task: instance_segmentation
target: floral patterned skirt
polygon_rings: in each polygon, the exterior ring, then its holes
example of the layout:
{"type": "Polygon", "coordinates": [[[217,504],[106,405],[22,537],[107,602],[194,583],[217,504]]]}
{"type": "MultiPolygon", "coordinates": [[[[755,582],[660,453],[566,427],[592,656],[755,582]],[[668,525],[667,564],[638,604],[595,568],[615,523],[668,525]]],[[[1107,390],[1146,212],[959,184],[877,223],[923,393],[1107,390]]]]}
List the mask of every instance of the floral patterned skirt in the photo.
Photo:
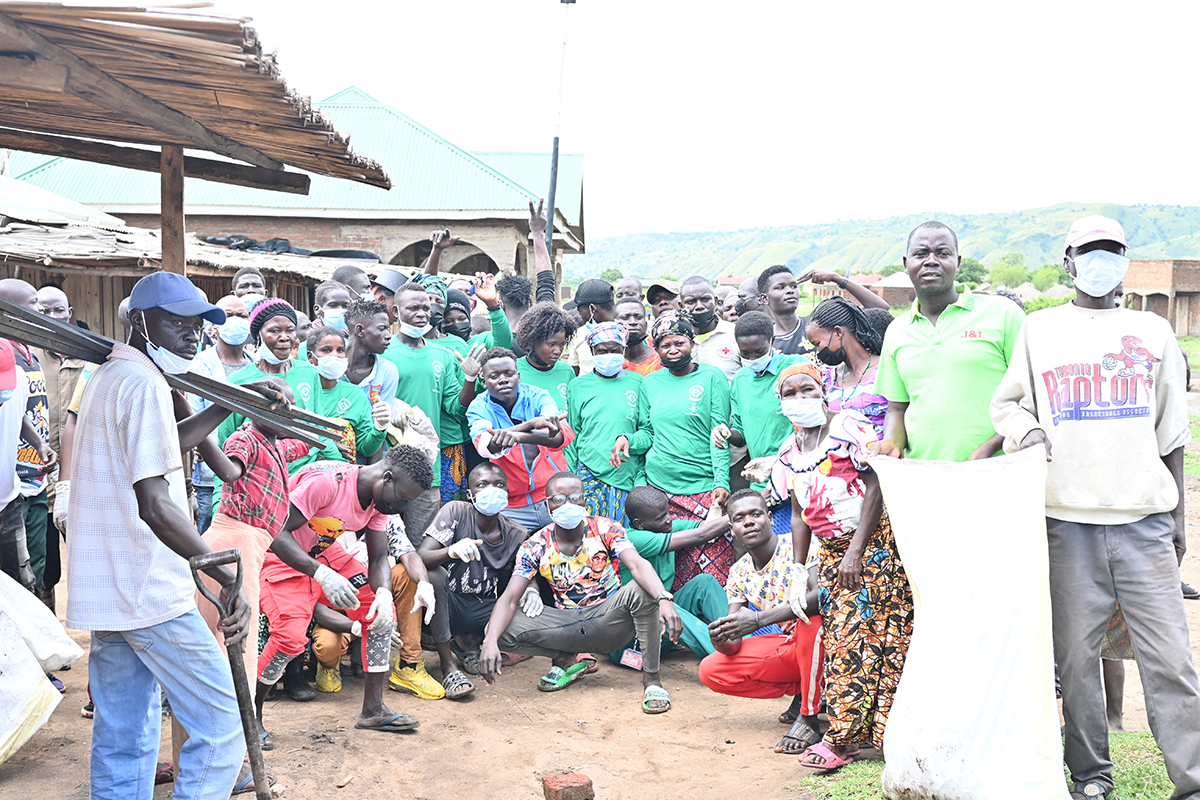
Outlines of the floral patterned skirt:
{"type": "MultiPolygon", "coordinates": [[[[723,588],[727,583],[729,572],[735,560],[734,555],[732,533],[727,533],[707,543],[686,547],[676,551],[676,562],[675,580],[672,591],[678,591],[690,580],[700,574],[712,575],[723,588]]],[[[676,495],[666,492],[669,504],[669,515],[672,520],[703,521],[708,514],[712,504],[712,490],[703,493],[690,495],[676,495]]]]}
{"type": "Polygon", "coordinates": [[[911,638],[914,612],[911,590],[895,544],[886,509],[864,550],[860,588],[853,590],[839,589],[836,576],[851,539],[850,535],[821,540],[818,593],[826,648],[825,698],[831,727],[824,738],[833,745],[867,744],[882,747],[885,726],[911,638]]]}

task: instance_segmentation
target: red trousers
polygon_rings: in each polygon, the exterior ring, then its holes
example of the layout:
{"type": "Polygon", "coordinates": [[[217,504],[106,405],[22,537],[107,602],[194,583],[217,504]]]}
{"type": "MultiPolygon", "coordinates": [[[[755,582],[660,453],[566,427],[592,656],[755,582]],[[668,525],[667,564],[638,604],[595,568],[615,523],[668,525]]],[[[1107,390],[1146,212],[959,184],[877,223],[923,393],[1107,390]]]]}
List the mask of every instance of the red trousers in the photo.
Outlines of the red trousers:
{"type": "MultiPolygon", "coordinates": [[[[292,657],[303,653],[308,640],[307,631],[317,602],[333,607],[316,581],[284,564],[273,552],[268,552],[262,567],[259,606],[270,622],[269,639],[258,659],[256,675],[261,676],[263,670],[279,651],[292,657]]],[[[375,592],[369,585],[367,571],[358,560],[348,553],[338,544],[334,544],[316,558],[349,580],[357,588],[358,608],[344,611],[351,621],[359,621],[365,631],[361,641],[363,664],[367,664],[367,614],[375,598],[375,592]]]]}
{"type": "Polygon", "coordinates": [[[821,621],[819,616],[812,616],[808,626],[798,621],[792,635],[772,634],[743,638],[738,652],[731,656],[718,652],[708,655],[700,662],[699,675],[701,682],[715,692],[734,696],[763,699],[800,695],[802,699],[801,715],[816,715],[821,705],[824,653],[821,621]]]}

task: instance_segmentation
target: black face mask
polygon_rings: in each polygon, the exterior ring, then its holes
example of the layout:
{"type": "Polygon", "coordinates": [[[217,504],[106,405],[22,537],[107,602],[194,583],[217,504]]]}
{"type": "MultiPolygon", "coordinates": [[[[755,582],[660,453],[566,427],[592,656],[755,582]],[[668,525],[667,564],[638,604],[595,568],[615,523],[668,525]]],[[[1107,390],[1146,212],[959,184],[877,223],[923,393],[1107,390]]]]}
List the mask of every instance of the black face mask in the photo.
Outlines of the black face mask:
{"type": "Polygon", "coordinates": [[[432,326],[432,329],[441,331],[445,312],[442,307],[436,304],[431,304],[428,323],[432,326]]]}
{"type": "Polygon", "coordinates": [[[701,310],[692,313],[692,317],[696,328],[701,329],[706,328],[714,322],[716,318],[716,312],[711,310],[701,310]]]}
{"type": "Polygon", "coordinates": [[[630,331],[627,340],[627,346],[637,345],[642,343],[646,338],[646,333],[642,332],[630,331]]]}
{"type": "Polygon", "coordinates": [[[676,371],[687,367],[693,361],[690,352],[688,355],[676,360],[669,360],[660,358],[662,365],[669,370],[676,371]]]}
{"type": "Polygon", "coordinates": [[[835,352],[830,349],[829,345],[833,340],[831,335],[829,342],[816,353],[819,360],[828,366],[833,367],[841,365],[845,362],[845,355],[844,346],[835,352]]]}
{"type": "Polygon", "coordinates": [[[465,321],[452,324],[443,324],[442,327],[445,333],[449,335],[456,336],[465,341],[470,338],[472,330],[472,325],[470,321],[465,321]]]}

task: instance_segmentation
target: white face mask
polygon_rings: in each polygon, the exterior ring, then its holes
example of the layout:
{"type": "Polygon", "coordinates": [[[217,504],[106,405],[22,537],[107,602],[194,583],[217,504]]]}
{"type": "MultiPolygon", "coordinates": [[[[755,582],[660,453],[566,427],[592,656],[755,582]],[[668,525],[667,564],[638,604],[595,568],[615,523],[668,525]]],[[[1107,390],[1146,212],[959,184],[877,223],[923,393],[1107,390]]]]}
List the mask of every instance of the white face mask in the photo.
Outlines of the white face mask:
{"type": "Polygon", "coordinates": [[[1094,250],[1072,258],[1076,274],[1073,279],[1075,286],[1085,294],[1094,297],[1103,297],[1116,288],[1127,274],[1130,262],[1129,258],[1104,250],[1094,250]]]}
{"type": "Polygon", "coordinates": [[[147,353],[153,362],[166,374],[182,374],[189,371],[191,364],[191,359],[185,358],[154,344],[150,339],[148,333],[148,327],[143,311],[143,329],[148,346],[147,353]]]}
{"type": "Polygon", "coordinates": [[[250,329],[249,322],[246,318],[240,317],[228,317],[226,323],[217,327],[218,335],[222,341],[231,346],[239,346],[244,344],[248,338],[250,329]]]}
{"type": "Polygon", "coordinates": [[[318,357],[316,368],[321,377],[330,380],[340,380],[344,375],[347,369],[349,359],[337,356],[318,357]]]}
{"type": "Polygon", "coordinates": [[[494,486],[488,486],[476,493],[473,500],[473,504],[480,513],[486,516],[493,516],[508,507],[508,493],[506,489],[494,486]]]}
{"type": "Polygon", "coordinates": [[[764,355],[756,359],[743,362],[743,366],[748,366],[756,373],[760,374],[766,370],[774,358],[775,352],[771,350],[764,355]]]}
{"type": "Polygon", "coordinates": [[[594,356],[594,370],[599,374],[603,376],[610,377],[616,376],[622,369],[624,361],[624,353],[615,353],[613,354],[599,354],[594,356]]]}
{"type": "Polygon", "coordinates": [[[399,329],[404,336],[415,339],[423,338],[433,327],[429,324],[419,327],[408,323],[400,322],[399,329]]]}
{"type": "Polygon", "coordinates": [[[267,363],[273,365],[278,365],[290,361],[290,358],[286,358],[280,359],[275,356],[265,342],[262,342],[260,337],[260,344],[256,352],[258,357],[267,363]]]}
{"type": "Polygon", "coordinates": [[[566,503],[550,513],[554,523],[564,530],[574,530],[584,519],[587,515],[587,510],[585,507],[571,503],[566,503]]]}
{"type": "Polygon", "coordinates": [[[820,428],[827,420],[827,413],[825,407],[824,400],[820,398],[792,398],[781,401],[782,412],[792,423],[797,429],[820,428]]]}

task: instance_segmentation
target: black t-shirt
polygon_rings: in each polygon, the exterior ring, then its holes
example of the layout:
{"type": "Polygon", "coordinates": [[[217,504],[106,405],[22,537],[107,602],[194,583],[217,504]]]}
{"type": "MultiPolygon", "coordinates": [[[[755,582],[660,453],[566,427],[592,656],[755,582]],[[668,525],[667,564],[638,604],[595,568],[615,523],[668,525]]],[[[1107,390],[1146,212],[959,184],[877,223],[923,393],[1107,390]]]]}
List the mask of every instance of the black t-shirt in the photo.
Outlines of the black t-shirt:
{"type": "Polygon", "coordinates": [[[774,340],[774,349],[784,354],[807,354],[814,351],[805,335],[808,322],[808,316],[799,317],[799,322],[795,329],[789,334],[775,335],[774,340]]]}
{"type": "Polygon", "coordinates": [[[474,539],[484,542],[480,545],[481,559],[465,563],[457,559],[451,559],[444,566],[447,573],[447,587],[452,592],[493,597],[498,597],[500,584],[506,584],[514,568],[517,550],[530,534],[524,527],[502,515],[498,515],[501,537],[499,542],[489,542],[477,526],[474,505],[463,501],[450,501],[438,512],[426,533],[444,546],[466,539],[474,539]]]}

